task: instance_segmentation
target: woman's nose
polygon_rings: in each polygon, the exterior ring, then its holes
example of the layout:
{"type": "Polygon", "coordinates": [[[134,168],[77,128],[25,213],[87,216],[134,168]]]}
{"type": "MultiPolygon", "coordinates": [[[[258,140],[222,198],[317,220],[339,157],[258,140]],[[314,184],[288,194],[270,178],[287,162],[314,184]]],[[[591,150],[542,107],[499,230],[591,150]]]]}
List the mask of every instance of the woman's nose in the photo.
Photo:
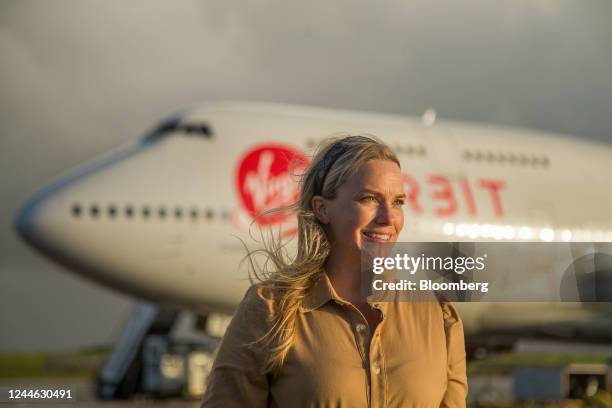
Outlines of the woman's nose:
{"type": "Polygon", "coordinates": [[[396,217],[395,213],[392,207],[388,204],[383,204],[385,205],[380,205],[378,211],[376,219],[376,223],[383,225],[391,225],[396,217]]]}

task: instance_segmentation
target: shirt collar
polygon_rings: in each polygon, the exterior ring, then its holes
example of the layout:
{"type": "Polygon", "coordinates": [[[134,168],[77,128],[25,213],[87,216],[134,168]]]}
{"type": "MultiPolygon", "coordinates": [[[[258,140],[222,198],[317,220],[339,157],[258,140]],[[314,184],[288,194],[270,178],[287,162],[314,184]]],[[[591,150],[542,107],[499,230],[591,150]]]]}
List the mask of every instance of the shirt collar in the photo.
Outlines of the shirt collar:
{"type": "MultiPolygon", "coordinates": [[[[328,302],[332,300],[339,304],[345,305],[350,303],[340,297],[335,290],[325,270],[322,268],[320,275],[304,298],[299,308],[301,312],[309,312],[317,309],[324,305],[328,302]]],[[[367,296],[367,302],[377,308],[379,308],[386,305],[385,299],[389,299],[380,293],[367,296]]]]}
{"type": "Polygon", "coordinates": [[[309,312],[322,306],[331,300],[334,300],[340,302],[344,302],[337,294],[334,289],[325,270],[323,268],[320,275],[304,298],[300,307],[301,312],[309,312]]]}

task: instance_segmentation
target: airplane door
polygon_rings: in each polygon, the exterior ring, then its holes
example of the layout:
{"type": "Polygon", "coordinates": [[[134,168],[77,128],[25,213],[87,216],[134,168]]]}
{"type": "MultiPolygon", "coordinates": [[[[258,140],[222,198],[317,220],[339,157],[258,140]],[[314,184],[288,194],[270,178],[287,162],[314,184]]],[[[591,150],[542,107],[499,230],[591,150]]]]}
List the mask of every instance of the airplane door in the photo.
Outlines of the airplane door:
{"type": "Polygon", "coordinates": [[[450,181],[457,181],[465,175],[462,158],[462,153],[456,142],[455,137],[451,131],[443,126],[435,125],[425,129],[424,135],[435,167],[438,174],[446,178],[450,181]]]}

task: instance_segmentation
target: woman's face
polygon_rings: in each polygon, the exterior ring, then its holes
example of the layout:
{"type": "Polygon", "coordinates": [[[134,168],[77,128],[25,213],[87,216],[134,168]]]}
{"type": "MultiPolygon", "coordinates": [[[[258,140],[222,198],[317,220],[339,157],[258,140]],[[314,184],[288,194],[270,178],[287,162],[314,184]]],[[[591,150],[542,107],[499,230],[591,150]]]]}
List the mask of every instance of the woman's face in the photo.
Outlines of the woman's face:
{"type": "Polygon", "coordinates": [[[333,250],[348,254],[354,255],[362,249],[365,241],[378,242],[395,242],[404,225],[404,214],[402,206],[405,202],[406,196],[404,191],[402,175],[399,166],[392,161],[379,159],[366,162],[348,179],[339,187],[336,197],[332,200],[313,200],[313,206],[321,216],[319,220],[328,225],[328,232],[333,250]]]}

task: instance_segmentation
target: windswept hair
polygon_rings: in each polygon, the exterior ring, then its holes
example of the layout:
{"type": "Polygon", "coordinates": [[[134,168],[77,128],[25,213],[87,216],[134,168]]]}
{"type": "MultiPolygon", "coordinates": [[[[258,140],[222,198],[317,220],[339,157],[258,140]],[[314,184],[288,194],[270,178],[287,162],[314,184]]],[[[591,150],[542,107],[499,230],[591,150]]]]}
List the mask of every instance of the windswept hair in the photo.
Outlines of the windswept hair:
{"type": "Polygon", "coordinates": [[[263,248],[252,250],[248,249],[243,261],[248,261],[249,275],[252,282],[257,282],[261,288],[259,295],[273,304],[271,328],[257,342],[262,344],[268,354],[263,370],[267,372],[278,373],[282,367],[295,338],[296,328],[296,318],[304,298],[323,272],[323,267],[330,253],[330,244],[323,225],[316,218],[311,205],[312,199],[316,194],[328,199],[335,199],[340,186],[366,162],[376,159],[389,160],[400,166],[399,160],[391,148],[373,136],[356,136],[335,137],[324,140],[318,147],[310,163],[299,176],[299,196],[298,201],[290,205],[265,211],[258,218],[280,213],[297,215],[297,250],[295,256],[290,257],[280,232],[275,233],[270,230],[267,237],[261,232],[263,248]],[[264,261],[261,265],[257,260],[257,256],[263,256],[264,261]]]}

